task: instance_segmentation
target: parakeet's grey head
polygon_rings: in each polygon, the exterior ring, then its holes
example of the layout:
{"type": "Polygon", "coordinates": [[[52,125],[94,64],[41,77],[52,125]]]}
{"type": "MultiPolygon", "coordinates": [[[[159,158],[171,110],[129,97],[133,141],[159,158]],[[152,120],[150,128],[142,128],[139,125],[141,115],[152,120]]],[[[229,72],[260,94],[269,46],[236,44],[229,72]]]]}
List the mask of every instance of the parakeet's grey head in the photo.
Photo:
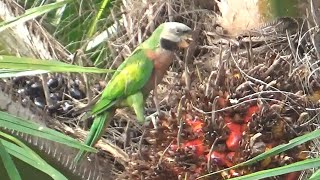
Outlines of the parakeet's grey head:
{"type": "Polygon", "coordinates": [[[174,22],[166,22],[161,25],[163,29],[160,35],[160,44],[161,48],[163,48],[167,50],[171,50],[172,51],[180,47],[181,48],[185,48],[189,46],[189,45],[188,41],[191,40],[191,35],[192,29],[186,25],[182,23],[174,22]]]}
{"type": "Polygon", "coordinates": [[[139,46],[141,48],[155,49],[159,47],[159,46],[164,49],[171,51],[175,50],[180,47],[181,48],[185,48],[189,45],[188,41],[191,40],[191,35],[192,29],[186,25],[181,23],[175,22],[167,22],[159,25],[154,31],[150,37],[139,46]]]}

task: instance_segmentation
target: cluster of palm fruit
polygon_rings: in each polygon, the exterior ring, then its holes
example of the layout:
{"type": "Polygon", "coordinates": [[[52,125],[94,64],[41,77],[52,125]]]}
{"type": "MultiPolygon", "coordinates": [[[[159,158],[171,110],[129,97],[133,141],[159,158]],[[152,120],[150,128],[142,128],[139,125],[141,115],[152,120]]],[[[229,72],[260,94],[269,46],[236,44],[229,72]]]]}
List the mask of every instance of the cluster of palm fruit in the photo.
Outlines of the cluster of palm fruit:
{"type": "MultiPolygon", "coordinates": [[[[262,153],[278,145],[286,143],[293,138],[304,134],[308,128],[301,125],[308,114],[304,111],[303,107],[285,107],[273,102],[253,101],[242,106],[234,107],[222,112],[215,113],[215,119],[212,120],[200,113],[192,111],[185,111],[180,119],[173,114],[168,118],[164,118],[160,120],[160,124],[157,130],[150,128],[144,137],[144,142],[139,153],[133,153],[126,171],[131,173],[126,173],[119,178],[130,179],[167,179],[195,179],[210,172],[213,172],[236,165],[262,153]]],[[[309,144],[304,144],[273,157],[268,158],[251,166],[234,169],[210,176],[210,179],[222,179],[240,176],[261,170],[268,169],[285,165],[305,159],[309,156],[309,144]]],[[[217,107],[225,108],[232,106],[228,98],[220,97],[217,102],[217,107]]],[[[296,172],[281,176],[278,178],[289,180],[298,178],[301,172],[296,172]]],[[[294,101],[304,101],[296,97],[292,97],[294,101]]],[[[286,102],[285,98],[278,98],[279,101],[286,102]]]]}
{"type": "MultiPolygon", "coordinates": [[[[201,81],[193,77],[191,83],[192,87],[191,94],[185,93],[187,100],[182,106],[182,110],[177,110],[177,104],[165,118],[161,118],[159,126],[156,130],[150,128],[143,137],[144,139],[139,152],[132,153],[130,162],[124,174],[119,178],[128,179],[195,179],[203,175],[236,165],[269,150],[278,145],[287,143],[292,139],[308,132],[317,126],[308,124],[309,119],[317,115],[311,111],[307,111],[308,107],[319,107],[317,95],[320,87],[314,77],[308,78],[309,86],[303,86],[307,71],[291,59],[278,58],[280,54],[284,56],[289,56],[286,50],[279,51],[275,48],[273,52],[258,55],[248,59],[244,57],[238,57],[236,65],[230,61],[223,65],[217,70],[212,70],[213,75],[203,73],[204,78],[212,76],[201,81]],[[209,87],[210,93],[206,93],[209,87]]],[[[263,170],[282,166],[302,160],[311,156],[311,143],[306,143],[252,165],[229,170],[207,177],[209,179],[222,179],[235,177],[263,170]]],[[[294,172],[274,178],[289,180],[298,179],[302,172],[294,172]]]]}
{"type": "MultiPolygon", "coordinates": [[[[6,91],[10,91],[9,94],[15,96],[23,105],[27,105],[29,103],[33,103],[39,108],[46,111],[48,113],[53,116],[59,116],[67,118],[73,118],[79,114],[74,114],[75,101],[80,101],[86,98],[86,93],[85,86],[83,82],[78,76],[70,79],[68,75],[57,74],[55,75],[50,75],[46,84],[49,91],[50,105],[48,104],[46,99],[42,82],[39,77],[17,77],[7,80],[1,81],[2,90],[6,91]]],[[[96,93],[95,95],[103,89],[104,84],[99,83],[95,83],[92,89],[94,90],[90,93],[96,93]]]]}

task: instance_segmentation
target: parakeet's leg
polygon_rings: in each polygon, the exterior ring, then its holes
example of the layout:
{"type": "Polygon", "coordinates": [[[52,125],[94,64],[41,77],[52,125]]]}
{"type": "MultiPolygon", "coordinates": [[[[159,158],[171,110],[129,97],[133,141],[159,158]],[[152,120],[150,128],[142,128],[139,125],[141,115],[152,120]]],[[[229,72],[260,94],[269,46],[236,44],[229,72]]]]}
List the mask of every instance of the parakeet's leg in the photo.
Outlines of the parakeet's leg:
{"type": "MultiPolygon", "coordinates": [[[[84,143],[89,146],[94,146],[99,139],[100,139],[103,134],[106,127],[109,123],[111,118],[114,116],[115,110],[113,109],[111,109],[97,115],[96,116],[90,129],[89,136],[88,134],[87,138],[84,143]]],[[[76,162],[76,163],[80,161],[85,154],[85,152],[81,150],[80,150],[76,157],[74,161],[76,162]]]]}
{"type": "Polygon", "coordinates": [[[159,120],[160,113],[160,109],[158,99],[157,89],[158,79],[156,75],[154,79],[154,84],[155,86],[153,88],[153,100],[156,108],[156,112],[146,117],[147,122],[148,121],[151,121],[155,129],[159,128],[158,127],[157,125],[159,120]]]}
{"type": "Polygon", "coordinates": [[[146,122],[144,115],[144,101],[143,94],[141,92],[137,92],[139,93],[136,93],[127,97],[126,100],[127,105],[133,108],[137,117],[138,122],[141,124],[147,123],[146,122]]]}
{"type": "Polygon", "coordinates": [[[153,92],[153,100],[155,104],[156,110],[159,117],[160,115],[160,108],[158,98],[157,88],[158,80],[157,76],[155,76],[155,86],[153,92]]]}
{"type": "Polygon", "coordinates": [[[152,114],[147,117],[149,119],[150,117],[155,129],[157,129],[157,124],[159,120],[159,116],[161,115],[160,112],[161,114],[159,103],[157,97],[157,91],[155,88],[153,91],[153,100],[155,104],[156,110],[156,112],[152,114]]]}
{"type": "Polygon", "coordinates": [[[150,121],[149,121],[151,118],[151,121],[156,129],[157,127],[157,123],[156,119],[158,115],[158,112],[154,113],[153,116],[151,115],[146,118],[145,119],[144,113],[145,115],[144,106],[144,100],[143,95],[141,92],[137,92],[139,93],[136,93],[127,97],[126,100],[126,104],[131,107],[132,107],[135,112],[137,119],[139,123],[145,125],[149,125],[150,121]]]}

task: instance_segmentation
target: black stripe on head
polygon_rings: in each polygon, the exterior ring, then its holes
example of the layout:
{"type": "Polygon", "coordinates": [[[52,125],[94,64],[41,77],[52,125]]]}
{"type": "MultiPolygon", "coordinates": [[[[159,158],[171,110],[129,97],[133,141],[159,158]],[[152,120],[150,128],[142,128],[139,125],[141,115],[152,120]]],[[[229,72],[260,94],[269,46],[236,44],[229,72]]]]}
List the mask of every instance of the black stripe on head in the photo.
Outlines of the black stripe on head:
{"type": "Polygon", "coordinates": [[[173,51],[177,49],[178,49],[178,43],[164,38],[161,38],[160,40],[160,44],[161,48],[165,49],[166,50],[173,51]]]}

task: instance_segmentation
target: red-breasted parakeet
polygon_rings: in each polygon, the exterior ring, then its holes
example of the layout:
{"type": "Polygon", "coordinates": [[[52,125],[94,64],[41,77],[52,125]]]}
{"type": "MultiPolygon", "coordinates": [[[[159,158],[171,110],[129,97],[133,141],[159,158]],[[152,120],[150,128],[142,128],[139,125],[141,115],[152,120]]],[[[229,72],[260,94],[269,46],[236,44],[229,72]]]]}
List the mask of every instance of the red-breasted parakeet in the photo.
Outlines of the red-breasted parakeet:
{"type": "MultiPolygon", "coordinates": [[[[149,94],[162,79],[174,59],[174,51],[179,48],[185,48],[189,45],[187,41],[190,38],[191,28],[184,24],[176,22],[167,22],[158,26],[149,38],[136,48],[133,52],[118,68],[111,79],[106,86],[99,101],[92,108],[91,112],[95,117],[88,136],[84,143],[93,147],[103,134],[104,130],[115,113],[116,108],[128,106],[133,108],[139,122],[140,123],[145,123],[144,110],[145,101],[149,94]]],[[[80,151],[76,157],[76,161],[80,160],[84,153],[83,151],[80,151]]]]}

